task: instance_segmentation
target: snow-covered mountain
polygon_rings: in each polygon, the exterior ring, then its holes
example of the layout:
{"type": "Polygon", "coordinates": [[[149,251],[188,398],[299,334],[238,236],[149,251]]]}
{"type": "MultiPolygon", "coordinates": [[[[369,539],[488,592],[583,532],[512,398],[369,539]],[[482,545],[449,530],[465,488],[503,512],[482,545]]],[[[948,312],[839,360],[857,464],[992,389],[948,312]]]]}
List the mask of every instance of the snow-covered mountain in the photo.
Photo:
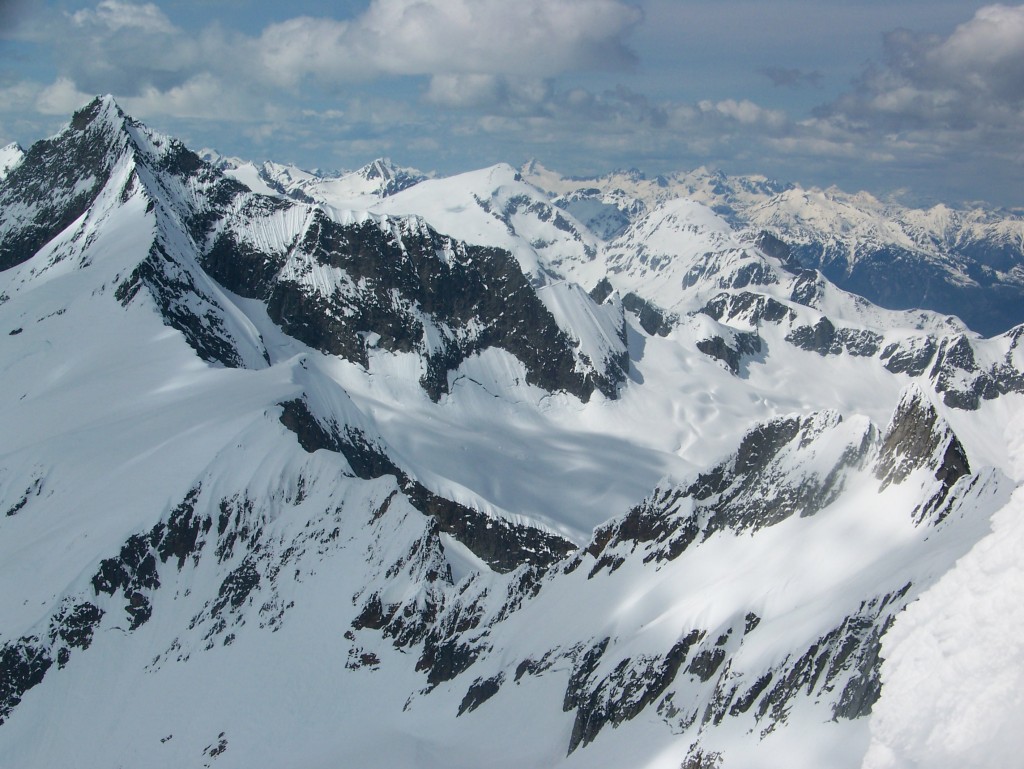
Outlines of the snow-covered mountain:
{"type": "Polygon", "coordinates": [[[992,606],[1016,606],[1024,469],[1024,326],[985,340],[945,314],[884,310],[781,257],[777,239],[737,230],[703,201],[667,196],[630,210],[621,227],[592,225],[595,208],[552,199],[553,185],[504,165],[445,179],[412,179],[375,163],[348,179],[200,155],[131,119],[107,96],[78,111],[62,133],[32,145],[0,181],[0,533],[0,765],[520,767],[858,767],[963,766],[965,756],[1014,756],[1019,707],[988,704],[1023,672],[1021,612],[972,608],[966,626],[949,613],[986,589],[992,606]],[[952,714],[932,692],[917,696],[923,659],[962,712],[984,712],[984,727],[943,736],[952,714]],[[971,667],[970,681],[929,653],[934,640],[971,667]]]}
{"type": "Polygon", "coordinates": [[[12,143],[0,149],[0,181],[2,181],[15,166],[20,163],[25,154],[23,150],[17,143],[12,143]]]}
{"type": "Polygon", "coordinates": [[[212,149],[204,149],[199,152],[200,157],[229,176],[243,183],[255,192],[270,195],[283,195],[304,202],[319,202],[341,209],[368,206],[380,198],[397,193],[426,179],[425,175],[414,169],[401,168],[386,158],[379,158],[355,171],[325,173],[304,170],[295,166],[267,161],[260,164],[238,158],[224,156],[212,149]]]}
{"type": "Polygon", "coordinates": [[[522,173],[526,179],[548,191],[557,204],[606,237],[614,237],[664,203],[682,197],[708,206],[751,241],[765,231],[779,240],[776,254],[801,267],[820,270],[835,284],[891,309],[922,308],[959,316],[973,329],[987,335],[999,334],[1024,321],[1024,215],[979,208],[960,210],[940,204],[924,210],[883,202],[864,192],[850,194],[835,188],[807,190],[756,176],[731,176],[703,169],[649,179],[638,171],[618,172],[591,179],[567,179],[533,161],[523,166],[522,173]]]}

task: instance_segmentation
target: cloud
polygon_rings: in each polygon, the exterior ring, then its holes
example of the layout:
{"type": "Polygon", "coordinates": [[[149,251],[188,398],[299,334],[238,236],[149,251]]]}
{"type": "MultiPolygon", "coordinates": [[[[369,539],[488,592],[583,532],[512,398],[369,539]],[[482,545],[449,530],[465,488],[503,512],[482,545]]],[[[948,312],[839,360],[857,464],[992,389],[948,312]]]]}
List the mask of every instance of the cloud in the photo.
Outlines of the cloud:
{"type": "Polygon", "coordinates": [[[714,103],[706,100],[699,103],[698,107],[703,113],[727,118],[745,126],[757,126],[770,129],[779,129],[785,126],[789,120],[783,111],[764,108],[749,100],[741,100],[727,99],[714,103]]]}
{"type": "Polygon", "coordinates": [[[103,0],[93,9],[84,9],[69,15],[72,23],[80,27],[101,26],[115,32],[125,29],[150,33],[166,34],[174,32],[175,28],[163,12],[154,3],[138,4],[121,0],[103,0]]]}
{"type": "Polygon", "coordinates": [[[61,76],[73,81],[79,89],[93,94],[110,92],[120,96],[135,96],[147,88],[168,89],[178,86],[209,68],[211,57],[202,45],[204,37],[190,34],[175,26],[159,7],[152,3],[134,3],[127,0],[103,0],[94,7],[71,13],[49,15],[35,20],[31,34],[35,43],[50,43],[61,76]]]}
{"type": "Polygon", "coordinates": [[[427,102],[437,106],[461,109],[476,109],[513,114],[535,113],[546,109],[553,95],[552,83],[548,78],[508,77],[499,75],[468,73],[454,74],[436,75],[431,78],[428,89],[424,97],[427,102]]]}
{"type": "Polygon", "coordinates": [[[35,103],[36,110],[45,115],[68,115],[90,100],[92,96],[79,90],[70,79],[61,77],[38,93],[35,103]]]}
{"type": "Polygon", "coordinates": [[[642,17],[638,9],[619,0],[378,0],[373,0],[364,14],[350,21],[300,17],[266,27],[255,46],[268,76],[277,81],[293,83],[308,75],[324,78],[355,78],[379,75],[450,75],[465,74],[545,77],[573,70],[617,68],[634,64],[635,57],[625,44],[625,38],[642,17]]]}
{"type": "Polygon", "coordinates": [[[155,3],[126,0],[103,0],[92,7],[37,20],[30,35],[35,42],[52,46],[61,76],[85,93],[109,92],[158,108],[158,95],[166,95],[165,110],[179,106],[183,115],[198,115],[197,97],[213,82],[228,82],[253,98],[288,97],[310,84],[330,93],[342,94],[348,86],[383,78],[410,76],[431,78],[425,101],[436,106],[464,107],[500,103],[507,112],[529,112],[547,97],[550,77],[573,71],[630,67],[636,59],[624,41],[643,16],[636,6],[616,0],[372,0],[366,10],[351,19],[296,17],[269,25],[253,37],[212,25],[198,31],[180,29],[155,3]]]}
{"type": "Polygon", "coordinates": [[[1024,6],[993,5],[979,9],[971,20],[961,25],[947,38],[918,35],[907,30],[896,30],[885,36],[885,63],[869,68],[860,79],[855,89],[819,111],[819,115],[842,123],[851,128],[895,132],[931,129],[960,133],[997,131],[1018,127],[1024,112],[1024,6]]]}
{"type": "Polygon", "coordinates": [[[258,36],[228,35],[213,26],[193,35],[175,26],[157,5],[123,0],[103,0],[97,6],[67,15],[39,31],[59,41],[67,76],[73,76],[83,87],[92,88],[101,80],[118,90],[137,90],[145,86],[169,89],[203,73],[226,75],[280,87],[294,87],[309,77],[324,83],[400,75],[427,76],[481,75],[542,78],[571,71],[628,67],[636,61],[624,40],[643,16],[637,8],[619,0],[373,0],[362,14],[349,20],[300,16],[266,26],[258,36]]]}
{"type": "Polygon", "coordinates": [[[176,117],[212,120],[252,120],[264,116],[260,103],[255,102],[246,94],[228,86],[219,79],[209,74],[201,74],[179,85],[163,90],[150,86],[144,88],[138,95],[122,99],[122,106],[130,113],[142,115],[171,115],[176,117]]]}

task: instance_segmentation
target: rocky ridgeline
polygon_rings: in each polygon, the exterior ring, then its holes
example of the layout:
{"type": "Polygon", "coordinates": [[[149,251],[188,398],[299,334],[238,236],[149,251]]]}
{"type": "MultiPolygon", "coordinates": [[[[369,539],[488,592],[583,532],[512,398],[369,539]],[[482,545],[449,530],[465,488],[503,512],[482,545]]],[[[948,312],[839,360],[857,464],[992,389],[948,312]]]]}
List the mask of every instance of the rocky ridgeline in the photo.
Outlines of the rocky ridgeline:
{"type": "MultiPolygon", "coordinates": [[[[0,267],[11,267],[24,261],[97,204],[115,166],[128,166],[118,198],[123,203],[135,194],[144,195],[159,224],[150,253],[116,288],[116,297],[127,306],[144,288],[157,303],[168,325],[182,332],[203,360],[239,367],[254,358],[232,327],[225,298],[210,279],[244,297],[264,300],[270,317],[287,333],[321,351],[365,365],[370,346],[394,352],[418,351],[424,362],[423,387],[435,401],[448,391],[448,374],[471,355],[492,347],[505,349],[523,362],[529,382],[550,391],[565,391],[586,401],[596,389],[613,398],[624,377],[625,343],[605,360],[593,361],[581,355],[508,253],[454,242],[416,220],[337,222],[316,207],[304,207],[292,220],[302,224],[274,248],[245,235],[300,203],[251,193],[175,141],[160,137],[129,118],[108,98],[95,101],[75,115],[71,125],[55,139],[35,144],[2,187],[5,218],[0,224],[0,267]],[[309,276],[329,276],[328,285],[309,276]]],[[[267,358],[259,339],[255,356],[267,358]]]]}

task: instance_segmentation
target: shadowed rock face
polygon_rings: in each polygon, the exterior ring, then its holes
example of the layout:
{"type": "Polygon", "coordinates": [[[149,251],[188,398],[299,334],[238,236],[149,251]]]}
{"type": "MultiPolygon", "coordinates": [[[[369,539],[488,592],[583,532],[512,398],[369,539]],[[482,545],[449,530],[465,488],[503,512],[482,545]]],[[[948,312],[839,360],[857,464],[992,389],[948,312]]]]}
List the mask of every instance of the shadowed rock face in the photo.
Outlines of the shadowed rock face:
{"type": "Polygon", "coordinates": [[[280,266],[272,257],[243,249],[233,254],[225,253],[226,245],[218,246],[206,263],[215,268],[215,276],[232,291],[265,299],[270,315],[287,333],[316,348],[366,366],[369,335],[377,347],[396,352],[416,351],[424,356],[426,370],[420,382],[434,401],[448,392],[448,375],[468,357],[492,346],[507,350],[525,365],[529,382],[550,391],[566,391],[586,401],[596,388],[613,398],[624,375],[624,361],[598,361],[587,370],[580,370],[570,343],[508,252],[458,244],[425,227],[389,233],[373,221],[341,226],[317,212],[297,248],[313,263],[343,271],[345,290],[323,296],[297,280],[267,277],[280,266]],[[443,341],[439,346],[427,346],[425,323],[437,328],[443,341]]]}
{"type": "MultiPolygon", "coordinates": [[[[868,423],[847,424],[835,413],[778,419],[749,431],[734,454],[689,484],[658,490],[626,515],[597,530],[591,543],[546,571],[539,580],[528,572],[502,596],[468,588],[441,612],[426,634],[420,664],[432,686],[459,678],[487,659],[501,636],[503,618],[522,610],[557,580],[572,578],[581,565],[591,564],[586,580],[608,579],[629,561],[657,566],[683,557],[715,534],[751,536],[794,515],[814,516],[842,495],[848,477],[877,480],[880,487],[906,482],[917,468],[931,471],[943,485],[942,495],[953,495],[953,483],[969,471],[958,442],[920,392],[910,387],[883,435],[868,423]],[[831,467],[821,465],[822,450],[835,459],[831,467]]],[[[832,719],[854,719],[868,715],[880,695],[881,639],[897,615],[917,594],[913,584],[903,583],[851,602],[847,614],[767,669],[745,671],[735,665],[737,653],[763,622],[755,610],[740,611],[725,629],[683,628],[676,642],[662,652],[624,655],[612,637],[585,639],[570,648],[553,648],[541,657],[522,660],[514,669],[517,683],[523,676],[542,676],[554,668],[570,670],[562,708],[574,714],[568,753],[587,747],[605,730],[654,711],[675,729],[699,735],[732,718],[752,718],[764,735],[786,723],[796,700],[828,701],[832,719]]],[[[482,706],[500,692],[503,675],[487,675],[472,681],[460,706],[461,714],[482,706]]],[[[390,624],[389,636],[401,636],[390,624]]],[[[961,485],[957,494],[971,493],[961,485]]],[[[942,522],[933,516],[928,525],[942,522]]]]}
{"type": "Polygon", "coordinates": [[[948,480],[949,485],[970,471],[965,453],[959,441],[931,403],[918,388],[911,388],[899,403],[883,439],[875,475],[886,485],[903,482],[915,470],[939,461],[935,469],[936,478],[948,480]]]}
{"type": "Polygon", "coordinates": [[[118,160],[127,149],[125,137],[111,128],[108,119],[124,121],[126,117],[115,107],[108,109],[104,102],[97,100],[75,114],[69,131],[56,137],[33,144],[22,161],[0,186],[0,270],[6,270],[27,260],[86,211],[107,183],[118,160]]]}
{"type": "Polygon", "coordinates": [[[948,512],[943,506],[955,484],[971,472],[967,457],[962,445],[947,423],[939,415],[931,403],[918,388],[910,388],[900,402],[884,437],[874,475],[882,482],[882,487],[903,482],[916,470],[925,469],[931,471],[936,483],[929,498],[915,510],[916,522],[928,521],[939,523],[948,512]]]}
{"type": "Polygon", "coordinates": [[[971,328],[987,336],[1001,333],[1022,322],[1020,308],[1024,299],[1024,286],[1012,278],[1012,269],[1024,263],[1024,256],[1019,249],[1000,242],[992,242],[954,245],[949,253],[950,261],[965,266],[973,283],[964,281],[946,265],[935,263],[899,247],[881,245],[866,253],[859,253],[854,261],[845,251],[836,251],[815,243],[793,246],[788,250],[794,262],[805,267],[821,270],[826,277],[840,287],[864,297],[879,306],[895,309],[923,308],[960,317],[971,328]]]}

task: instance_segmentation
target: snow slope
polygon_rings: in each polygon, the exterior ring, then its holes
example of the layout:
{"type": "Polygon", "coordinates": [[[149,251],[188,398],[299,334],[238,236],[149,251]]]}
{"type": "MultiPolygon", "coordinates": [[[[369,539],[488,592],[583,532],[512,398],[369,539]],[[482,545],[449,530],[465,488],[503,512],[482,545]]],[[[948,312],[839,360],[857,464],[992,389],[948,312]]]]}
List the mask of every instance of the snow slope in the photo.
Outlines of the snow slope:
{"type": "Polygon", "coordinates": [[[911,766],[925,756],[941,767],[971,753],[993,767],[1015,747],[1013,703],[993,712],[993,688],[1019,677],[1012,547],[1019,496],[1024,332],[983,339],[941,315],[884,311],[738,237],[712,209],[694,201],[662,201],[607,244],[506,165],[370,197],[367,211],[252,191],[211,165],[126,116],[108,96],[76,113],[66,131],[33,147],[0,184],[0,404],[0,765],[290,766],[805,767],[911,766]],[[952,724],[943,691],[973,705],[976,730],[952,724]],[[922,703],[922,661],[938,692],[922,703]],[[975,600],[983,581],[993,600],[975,600]]]}

